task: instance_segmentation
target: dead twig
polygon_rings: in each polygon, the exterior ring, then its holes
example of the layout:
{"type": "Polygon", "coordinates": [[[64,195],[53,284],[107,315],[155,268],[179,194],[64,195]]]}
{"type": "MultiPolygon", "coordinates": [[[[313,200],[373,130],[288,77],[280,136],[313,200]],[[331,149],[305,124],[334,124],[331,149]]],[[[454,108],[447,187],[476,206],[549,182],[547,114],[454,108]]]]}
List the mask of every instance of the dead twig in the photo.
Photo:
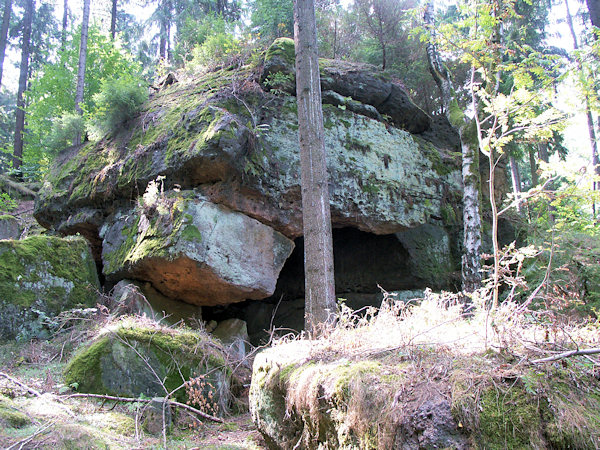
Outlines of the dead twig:
{"type": "Polygon", "coordinates": [[[561,353],[548,357],[540,359],[534,360],[531,362],[535,364],[554,361],[566,358],[576,356],[583,355],[600,354],[600,348],[591,348],[589,349],[577,350],[573,350],[561,353]]]}
{"type": "Polygon", "coordinates": [[[17,449],[20,450],[26,447],[25,446],[35,438],[47,430],[54,425],[54,422],[50,422],[37,430],[33,434],[22,440],[17,442],[9,447],[5,448],[7,450],[17,449]]]}
{"type": "MultiPolygon", "coordinates": [[[[150,403],[152,399],[146,399],[123,397],[98,394],[92,394],[78,393],[64,396],[62,398],[95,398],[105,400],[110,400],[119,402],[140,403],[150,403]]],[[[189,405],[172,400],[167,400],[165,403],[190,411],[203,418],[220,423],[224,423],[224,420],[218,417],[206,413],[190,406],[189,405]]]]}

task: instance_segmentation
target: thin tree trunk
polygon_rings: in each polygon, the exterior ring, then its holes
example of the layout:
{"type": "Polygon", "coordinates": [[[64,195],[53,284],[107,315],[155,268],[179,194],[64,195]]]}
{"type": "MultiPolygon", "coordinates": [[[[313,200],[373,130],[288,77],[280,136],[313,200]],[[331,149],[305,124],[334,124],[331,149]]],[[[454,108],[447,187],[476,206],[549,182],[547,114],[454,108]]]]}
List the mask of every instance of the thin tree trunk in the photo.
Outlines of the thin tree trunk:
{"type": "MultiPolygon", "coordinates": [[[[75,111],[80,115],[84,114],[80,105],[83,103],[84,96],[85,76],[87,52],[88,31],[90,8],[90,0],[84,0],[83,9],[83,14],[81,32],[77,81],[75,101],[75,111]]],[[[81,142],[81,136],[79,132],[75,139],[75,145],[79,145],[81,142]]]]}
{"type": "Polygon", "coordinates": [[[321,98],[314,5],[313,0],[296,0],[294,11],[294,24],[296,52],[297,93],[301,175],[303,219],[305,272],[305,329],[314,336],[319,334],[323,326],[332,320],[335,307],[335,288],[331,223],[321,98]]]}
{"type": "Polygon", "coordinates": [[[446,67],[443,63],[433,41],[435,30],[433,15],[434,11],[434,2],[430,0],[426,6],[424,21],[429,30],[432,34],[432,38],[426,48],[430,71],[440,91],[444,111],[449,121],[458,132],[460,137],[462,154],[463,202],[463,217],[464,233],[462,263],[462,288],[464,292],[470,293],[481,287],[481,223],[479,197],[480,182],[478,148],[470,145],[464,134],[464,126],[458,126],[452,123],[450,115],[450,105],[454,92],[449,74],[446,67]]]}
{"type": "Polygon", "coordinates": [[[67,31],[68,21],[68,0],[64,0],[64,5],[62,22],[61,41],[61,49],[63,52],[66,48],[67,31]]]}
{"type": "Polygon", "coordinates": [[[532,188],[537,186],[539,182],[537,171],[537,166],[535,158],[535,151],[530,147],[528,151],[529,155],[529,160],[531,175],[532,184],[532,188]]]}
{"type": "Polygon", "coordinates": [[[509,158],[511,173],[511,178],[514,196],[516,203],[516,207],[517,211],[520,211],[521,182],[521,180],[518,163],[512,153],[509,158]]]}
{"type": "Polygon", "coordinates": [[[4,10],[3,15],[2,25],[0,29],[0,87],[3,73],[3,67],[6,49],[8,34],[8,30],[10,23],[10,18],[12,10],[12,0],[5,0],[4,10]]]}
{"type": "Polygon", "coordinates": [[[117,10],[117,8],[118,0],[112,0],[111,17],[111,24],[110,28],[111,40],[113,40],[114,41],[116,33],[117,10]]]}
{"type": "Polygon", "coordinates": [[[167,35],[166,26],[166,20],[163,18],[161,18],[160,28],[159,49],[159,55],[160,59],[165,60],[166,58],[166,33],[167,35]]]}
{"type": "Polygon", "coordinates": [[[25,11],[23,29],[20,71],[17,99],[16,120],[15,129],[13,159],[13,169],[20,169],[22,163],[23,151],[23,137],[25,121],[25,103],[24,94],[27,88],[29,69],[30,43],[33,17],[35,7],[34,0],[28,0],[25,11]]]}
{"type": "MultiPolygon", "coordinates": [[[[597,145],[597,139],[594,122],[590,106],[589,96],[585,93],[585,112],[587,120],[591,151],[591,159],[595,174],[600,176],[600,169],[597,145]]],[[[570,10],[568,0],[565,0],[566,17],[572,38],[574,49],[578,51],[579,47],[578,40],[576,35],[570,10]]],[[[594,26],[599,26],[597,22],[598,18],[596,15],[596,24],[592,17],[593,11],[598,15],[598,0],[587,0],[588,8],[590,12],[590,17],[594,26]]],[[[577,66],[579,71],[583,74],[583,63],[577,56],[577,66]]],[[[598,186],[596,182],[593,182],[592,190],[596,190],[598,186]]],[[[596,206],[594,202],[593,207],[594,217],[596,214],[596,206]]]]}

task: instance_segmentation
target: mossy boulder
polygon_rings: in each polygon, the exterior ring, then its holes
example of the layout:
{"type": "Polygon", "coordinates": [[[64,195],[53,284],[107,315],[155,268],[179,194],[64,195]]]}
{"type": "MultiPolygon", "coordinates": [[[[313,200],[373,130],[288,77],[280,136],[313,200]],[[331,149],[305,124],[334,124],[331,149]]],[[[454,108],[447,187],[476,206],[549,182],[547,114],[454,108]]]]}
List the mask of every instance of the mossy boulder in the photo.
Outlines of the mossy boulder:
{"type": "Polygon", "coordinates": [[[10,399],[0,394],[0,428],[21,428],[31,423],[31,418],[17,407],[17,405],[10,399]]]}
{"type": "Polygon", "coordinates": [[[187,387],[178,389],[172,398],[183,402],[191,400],[197,403],[205,402],[209,410],[215,413],[226,409],[231,399],[232,373],[226,362],[226,355],[221,346],[206,333],[183,328],[173,329],[159,326],[151,322],[142,322],[126,318],[114,324],[103,328],[97,336],[77,351],[68,363],[64,372],[65,383],[81,392],[136,397],[143,395],[147,397],[163,397],[188,382],[187,387]]]}
{"type": "Polygon", "coordinates": [[[260,299],[272,295],[281,268],[294,247],[294,243],[280,233],[252,218],[194,196],[192,192],[170,192],[145,209],[137,209],[116,214],[102,230],[104,272],[109,280],[125,277],[150,281],[157,290],[170,297],[198,305],[228,304],[246,299],[260,299]]]}
{"type": "Polygon", "coordinates": [[[48,335],[43,322],[66,310],[78,307],[89,307],[95,305],[99,286],[96,267],[86,240],[80,237],[63,238],[39,235],[16,241],[8,240],[0,241],[0,339],[42,337],[48,335]]]}
{"type": "Polygon", "coordinates": [[[288,449],[299,445],[303,448],[355,448],[368,449],[395,448],[410,449],[415,448],[492,449],[564,448],[595,449],[600,442],[600,386],[597,379],[583,368],[571,364],[567,370],[552,366],[525,367],[513,366],[500,354],[451,355],[434,348],[411,349],[401,348],[365,356],[365,352],[356,353],[333,346],[323,353],[318,350],[320,342],[297,341],[280,345],[262,352],[255,358],[250,393],[250,408],[253,420],[264,437],[269,449],[288,449]]]}

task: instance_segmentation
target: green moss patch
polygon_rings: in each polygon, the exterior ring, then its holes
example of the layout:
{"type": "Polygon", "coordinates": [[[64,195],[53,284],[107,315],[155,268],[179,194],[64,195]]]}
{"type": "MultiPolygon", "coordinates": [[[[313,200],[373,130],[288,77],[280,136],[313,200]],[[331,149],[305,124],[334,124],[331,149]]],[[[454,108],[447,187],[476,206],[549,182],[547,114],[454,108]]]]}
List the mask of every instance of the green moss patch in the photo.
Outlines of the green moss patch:
{"type": "Polygon", "coordinates": [[[180,387],[186,382],[199,376],[202,380],[202,387],[207,387],[212,391],[219,409],[230,400],[225,396],[220,399],[216,398],[220,393],[228,391],[231,381],[231,370],[227,365],[224,350],[205,333],[182,328],[172,329],[148,323],[143,323],[130,319],[125,319],[112,326],[103,329],[97,337],[77,352],[69,362],[64,372],[65,382],[80,391],[103,394],[123,395],[133,397],[144,395],[149,397],[166,395],[165,389],[169,392],[177,392],[172,396],[180,401],[189,401],[189,389],[180,387]]]}
{"type": "Polygon", "coordinates": [[[99,283],[95,265],[87,243],[83,238],[62,238],[39,235],[16,241],[0,241],[0,338],[13,338],[22,331],[35,333],[35,328],[40,326],[43,319],[52,317],[65,310],[77,307],[89,307],[95,304],[99,283]],[[31,322],[39,319],[40,324],[36,325],[31,322]]]}
{"type": "Polygon", "coordinates": [[[15,404],[7,397],[0,395],[0,427],[22,428],[30,424],[31,420],[26,414],[19,410],[15,404]]]}

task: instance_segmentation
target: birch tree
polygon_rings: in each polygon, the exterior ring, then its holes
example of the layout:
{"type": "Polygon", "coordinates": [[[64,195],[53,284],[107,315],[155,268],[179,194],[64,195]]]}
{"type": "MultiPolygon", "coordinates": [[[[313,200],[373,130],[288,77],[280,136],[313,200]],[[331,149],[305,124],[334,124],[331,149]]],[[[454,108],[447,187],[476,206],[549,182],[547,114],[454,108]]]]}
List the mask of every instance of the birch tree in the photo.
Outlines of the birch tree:
{"type": "Polygon", "coordinates": [[[296,51],[296,75],[301,172],[304,244],[305,288],[305,329],[314,336],[319,334],[323,326],[331,320],[335,305],[335,291],[332,235],[325,148],[317,44],[316,24],[313,0],[296,0],[294,10],[294,32],[296,51]]]}
{"type": "MultiPolygon", "coordinates": [[[[479,191],[480,187],[478,147],[466,136],[470,123],[466,122],[463,114],[452,114],[452,110],[456,113],[457,103],[453,102],[455,94],[450,75],[442,60],[435,44],[435,37],[433,34],[427,45],[427,54],[431,73],[440,91],[443,109],[449,121],[457,131],[460,137],[462,157],[463,203],[463,251],[461,268],[462,278],[462,291],[470,293],[481,287],[481,220],[479,198],[479,191]]],[[[434,2],[430,0],[427,4],[424,19],[430,33],[435,33],[434,16],[434,2]]],[[[471,72],[471,87],[474,80],[475,69],[472,65],[471,72]]],[[[472,91],[471,97],[474,108],[476,100],[472,91]]]]}

